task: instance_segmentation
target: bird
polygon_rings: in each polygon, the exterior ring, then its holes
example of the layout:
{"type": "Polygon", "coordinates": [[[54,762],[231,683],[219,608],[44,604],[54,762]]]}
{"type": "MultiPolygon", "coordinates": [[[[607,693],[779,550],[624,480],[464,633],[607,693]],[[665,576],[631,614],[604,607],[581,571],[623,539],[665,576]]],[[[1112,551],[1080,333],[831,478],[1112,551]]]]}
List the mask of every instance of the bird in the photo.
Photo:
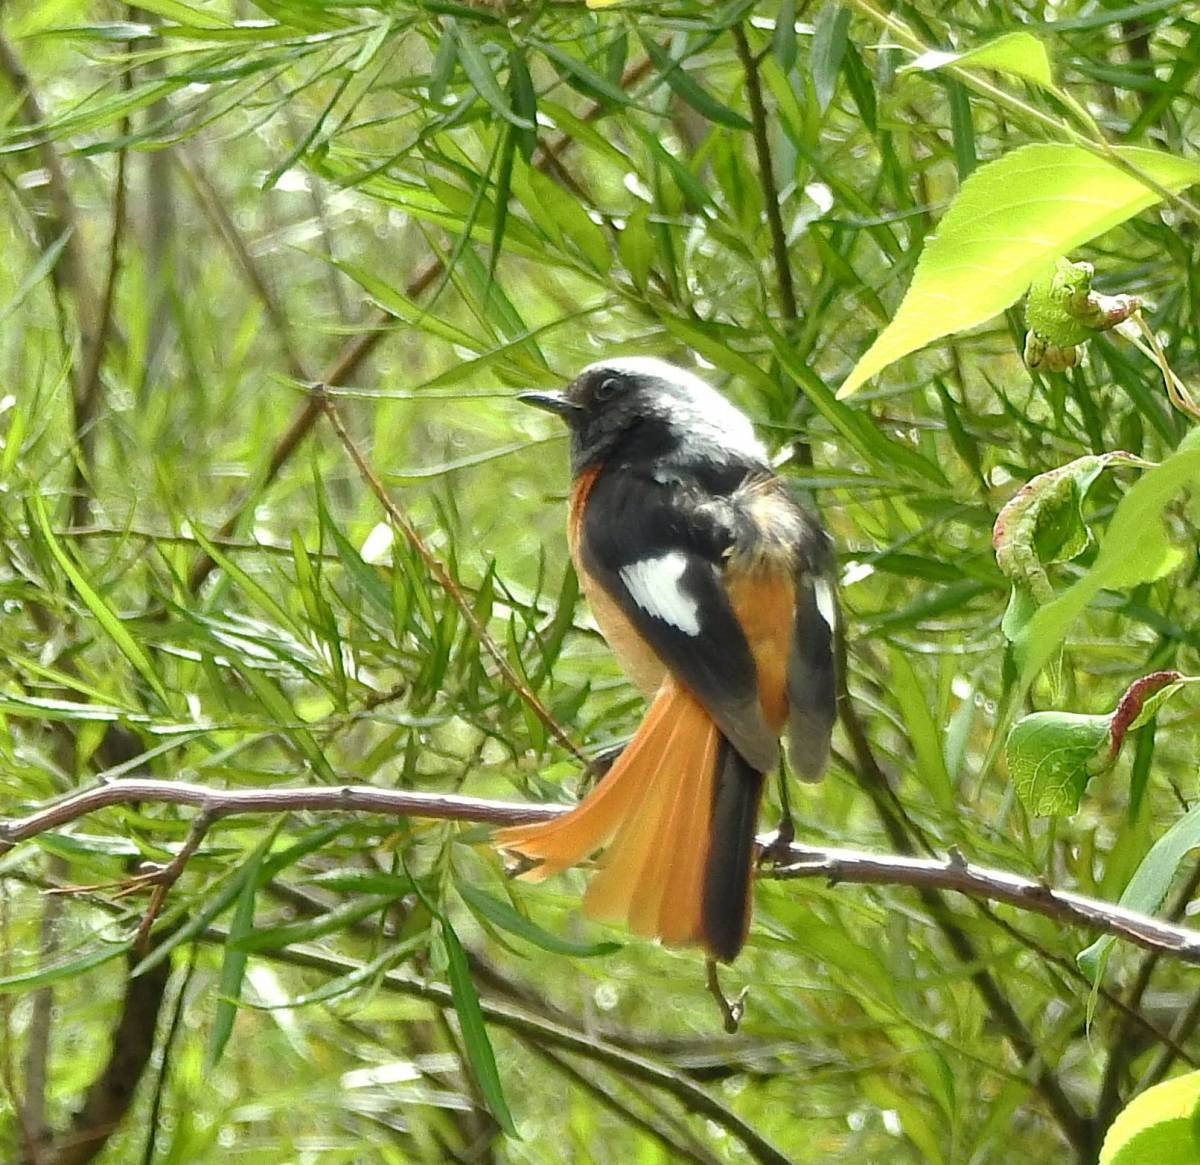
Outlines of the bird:
{"type": "Polygon", "coordinates": [[[833,639],[837,616],[830,541],[818,521],[794,499],[785,480],[774,471],[748,417],[697,374],[658,358],[632,355],[591,363],[561,391],[522,391],[517,399],[561,417],[569,432],[571,477],[567,529],[569,551],[596,624],[626,675],[650,702],[632,739],[593,789],[569,811],[549,821],[503,828],[493,836],[497,846],[537,863],[522,876],[539,881],[600,854],[583,901],[584,914],[600,920],[625,923],[632,932],[671,947],[700,947],[711,960],[733,962],[748,937],[756,827],[765,776],[781,764],[780,736],[786,735],[790,766],[802,779],[819,780],[827,764],[836,709],[833,639]]]}

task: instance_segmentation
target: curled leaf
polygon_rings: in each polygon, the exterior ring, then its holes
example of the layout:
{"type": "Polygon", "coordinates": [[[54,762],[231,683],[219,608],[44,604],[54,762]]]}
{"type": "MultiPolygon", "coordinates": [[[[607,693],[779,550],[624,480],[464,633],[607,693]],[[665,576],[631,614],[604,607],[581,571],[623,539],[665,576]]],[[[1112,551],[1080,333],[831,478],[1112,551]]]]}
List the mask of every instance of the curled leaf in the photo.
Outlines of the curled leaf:
{"type": "Polygon", "coordinates": [[[1054,592],[1045,565],[1074,559],[1088,547],[1092,538],[1083,517],[1082,504],[1089,489],[1103,469],[1116,465],[1150,466],[1154,464],[1121,450],[1103,454],[1085,456],[1033,478],[1020,489],[1000,511],[993,527],[993,545],[998,565],[1012,584],[1012,596],[1001,627],[1008,640],[1013,641],[1040,605],[1054,600],[1054,592]]]}

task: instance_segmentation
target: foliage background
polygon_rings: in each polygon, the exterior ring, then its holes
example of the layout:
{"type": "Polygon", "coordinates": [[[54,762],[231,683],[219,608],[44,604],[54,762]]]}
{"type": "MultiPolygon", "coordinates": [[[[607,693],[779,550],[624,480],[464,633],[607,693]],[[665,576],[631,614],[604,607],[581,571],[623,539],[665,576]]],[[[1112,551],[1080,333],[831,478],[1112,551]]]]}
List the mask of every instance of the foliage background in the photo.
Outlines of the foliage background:
{"type": "MultiPolygon", "coordinates": [[[[694,359],[753,417],[828,524],[841,553],[851,707],[827,781],[794,794],[801,840],[890,851],[945,851],[1114,899],[1149,846],[1194,798],[1195,702],[1174,702],[1069,823],[1027,820],[992,749],[1006,678],[999,622],[1009,595],[989,544],[994,515],[1023,481],[1082,454],[1120,448],[1159,460],[1185,432],[1151,365],[1116,338],[1095,341],[1085,367],[1043,379],[1024,370],[1017,313],[903,361],[846,405],[829,395],[893,311],[943,207],[972,168],[1067,123],[1055,100],[1009,79],[1002,104],[945,77],[898,72],[908,60],[870,4],[519,4],[10,0],[0,11],[2,547],[0,790],[10,816],[76,787],[133,773],[225,786],[352,782],[514,799],[557,799],[578,768],[513,692],[410,546],[381,542],[379,502],[303,390],[328,381],[352,435],[528,684],[589,751],[630,732],[641,709],[577,602],[561,530],[566,451],[551,421],[511,402],[513,387],[557,384],[597,356],[620,352],[694,359]]],[[[578,921],[578,877],[531,889],[508,882],[481,829],[417,820],[235,817],[207,833],[155,929],[159,969],[130,979],[130,946],[146,901],[113,893],[138,860],[165,861],[186,838],[192,811],[147,805],[106,810],[0,857],[3,1159],[135,1161],[999,1161],[1088,1160],[1124,1099],[1181,1063],[1161,1033],[1194,1062],[1200,995],[1187,972],[1118,946],[1088,1029],[1089,986],[1073,964],[1088,936],[1015,911],[914,892],[761,880],[751,941],[725,985],[751,988],[741,1033],[722,1035],[697,957],[632,942],[591,958],[552,952],[479,916],[480,891],[578,944],[625,936],[578,921]],[[439,987],[456,977],[446,918],[462,939],[493,1042],[520,1140],[500,1135],[463,1053],[479,1046],[439,987]],[[779,1149],[775,1159],[735,1135],[739,1119],[779,1149]]],[[[1065,85],[1112,140],[1188,152],[1200,132],[1200,19],[1189,4],[1009,3],[892,6],[928,46],[964,47],[1020,25],[1044,37],[1065,85]]],[[[1102,713],[1137,675],[1196,666],[1195,532],[1183,505],[1170,515],[1188,563],[1171,577],[1098,602],[1031,704],[1102,713]]],[[[1176,372],[1195,384],[1200,313],[1196,220],[1158,207],[1087,247],[1103,288],[1143,294],[1176,372]]],[[[1093,488],[1088,518],[1101,526],[1130,477],[1115,473],[1093,488]]],[[[1171,903],[1180,912],[1200,878],[1190,864],[1171,903]]]]}

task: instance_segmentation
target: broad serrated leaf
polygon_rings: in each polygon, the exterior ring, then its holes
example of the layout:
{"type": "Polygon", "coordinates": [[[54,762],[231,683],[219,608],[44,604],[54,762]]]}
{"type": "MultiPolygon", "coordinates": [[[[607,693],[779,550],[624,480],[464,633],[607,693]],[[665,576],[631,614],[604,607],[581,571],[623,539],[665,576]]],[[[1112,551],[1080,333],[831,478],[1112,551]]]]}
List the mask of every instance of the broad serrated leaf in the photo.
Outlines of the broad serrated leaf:
{"type": "Polygon", "coordinates": [[[1197,1138],[1197,1115],[1200,1108],[1200,1071],[1194,1071],[1151,1087],[1125,1106],[1107,1131],[1097,1165],[1200,1165],[1200,1142],[1197,1138]]]}
{"type": "Polygon", "coordinates": [[[1012,584],[1012,596],[1001,627],[1009,641],[1014,639],[1040,604],[1052,601],[1055,595],[1045,565],[1070,560],[1082,553],[1092,541],[1081,506],[1089,489],[1104,468],[1114,465],[1152,466],[1150,462],[1121,451],[1085,456],[1031,479],[1002,508],[993,526],[993,546],[998,566],[1012,584]]]}
{"type": "Polygon", "coordinates": [[[1012,727],[1004,745],[1011,779],[1019,798],[1028,812],[1038,816],[1071,814],[1076,810],[1084,788],[1091,777],[1113,763],[1109,748],[1111,717],[1106,715],[1085,715],[1045,710],[1025,716],[1012,727]]]}
{"type": "MultiPolygon", "coordinates": [[[[909,288],[895,316],[855,366],[837,394],[847,397],[889,364],[943,336],[979,325],[1017,301],[1037,274],[1058,257],[1159,201],[1159,193],[1116,165],[1079,146],[1039,143],[1022,147],[975,171],[965,182],[924,249],[909,288]]],[[[1168,190],[1180,190],[1200,180],[1200,162],[1149,149],[1125,147],[1114,150],[1122,160],[1168,190]]]]}
{"type": "Polygon", "coordinates": [[[953,65],[986,68],[1024,79],[1046,89],[1055,90],[1052,64],[1045,46],[1037,37],[1027,31],[1016,31],[998,37],[972,49],[957,53],[938,50],[926,51],[898,72],[934,71],[953,65]]]}

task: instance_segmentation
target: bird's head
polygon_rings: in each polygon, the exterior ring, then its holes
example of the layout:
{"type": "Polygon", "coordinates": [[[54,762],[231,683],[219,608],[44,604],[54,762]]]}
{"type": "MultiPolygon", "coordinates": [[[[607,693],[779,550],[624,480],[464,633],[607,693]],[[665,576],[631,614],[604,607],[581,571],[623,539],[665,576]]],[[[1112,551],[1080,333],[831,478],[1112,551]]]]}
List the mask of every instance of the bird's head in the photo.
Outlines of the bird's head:
{"type": "Polygon", "coordinates": [[[654,357],[623,357],[596,362],[581,371],[562,392],[521,392],[519,400],[559,415],[570,430],[572,470],[576,473],[592,465],[614,461],[626,464],[645,462],[665,465],[718,464],[735,461],[766,464],[766,454],[746,416],[694,373],[654,357]]]}

